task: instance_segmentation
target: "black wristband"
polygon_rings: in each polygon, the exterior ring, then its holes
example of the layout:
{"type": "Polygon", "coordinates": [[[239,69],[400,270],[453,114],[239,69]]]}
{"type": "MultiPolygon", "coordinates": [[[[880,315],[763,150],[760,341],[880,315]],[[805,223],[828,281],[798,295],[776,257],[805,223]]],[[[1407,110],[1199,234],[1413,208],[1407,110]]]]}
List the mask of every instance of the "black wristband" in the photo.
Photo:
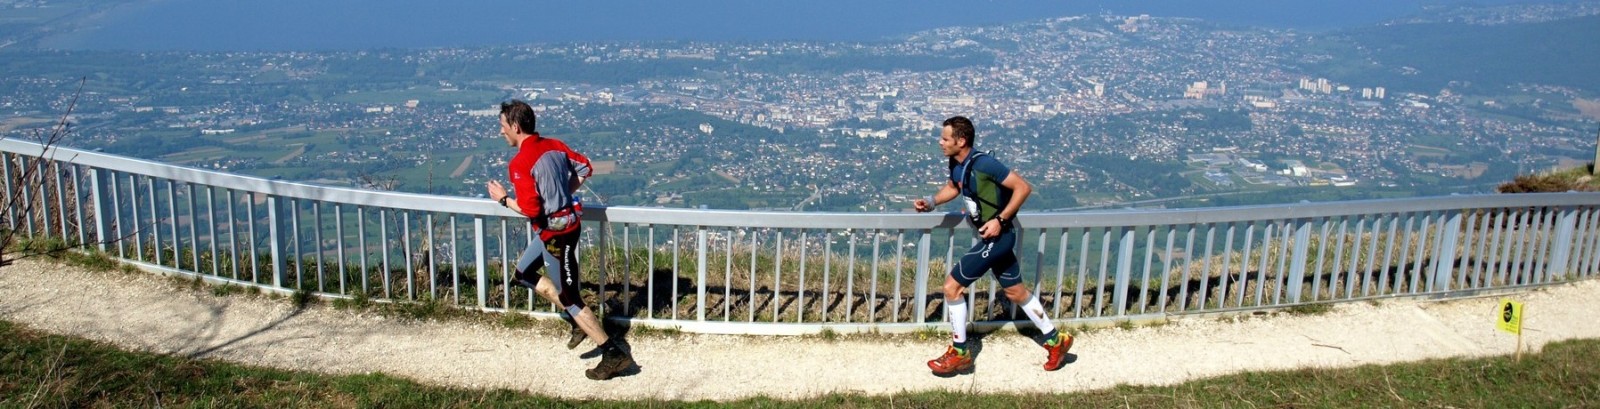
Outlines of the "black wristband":
{"type": "Polygon", "coordinates": [[[508,207],[507,202],[509,198],[509,195],[506,195],[497,200],[498,204],[503,207],[508,207]]]}

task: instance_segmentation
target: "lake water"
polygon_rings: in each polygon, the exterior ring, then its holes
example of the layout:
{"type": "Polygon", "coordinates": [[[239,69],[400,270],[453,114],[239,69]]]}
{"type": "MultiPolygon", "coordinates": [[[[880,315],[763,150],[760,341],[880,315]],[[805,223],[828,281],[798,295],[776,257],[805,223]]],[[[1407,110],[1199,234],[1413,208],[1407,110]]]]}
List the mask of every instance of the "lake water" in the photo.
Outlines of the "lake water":
{"type": "MultiPolygon", "coordinates": [[[[599,0],[595,1],[505,0],[440,1],[436,0],[291,0],[257,1],[219,0],[156,0],[111,10],[95,22],[95,28],[45,39],[44,47],[66,49],[246,51],[251,50],[333,50],[503,45],[551,42],[635,40],[750,41],[795,40],[832,41],[872,41],[939,27],[984,25],[1107,12],[1112,14],[1193,17],[1226,24],[1316,30],[1371,24],[1420,12],[1423,0],[1145,0],[1087,1],[1003,0],[975,1],[937,0],[599,0]]],[[[1525,2],[1518,0],[1476,0],[1477,5],[1525,2]]]]}

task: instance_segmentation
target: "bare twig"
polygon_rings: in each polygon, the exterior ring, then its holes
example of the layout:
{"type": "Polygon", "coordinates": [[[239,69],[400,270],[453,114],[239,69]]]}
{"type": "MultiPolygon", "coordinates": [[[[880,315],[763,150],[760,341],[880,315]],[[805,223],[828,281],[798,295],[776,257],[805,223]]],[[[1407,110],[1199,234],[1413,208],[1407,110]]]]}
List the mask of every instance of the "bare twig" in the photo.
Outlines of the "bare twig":
{"type": "Polygon", "coordinates": [[[62,348],[51,361],[46,373],[40,381],[39,385],[29,403],[26,407],[31,408],[38,407],[38,401],[47,389],[51,389],[50,386],[59,383],[62,374],[61,367],[67,347],[67,343],[63,342],[62,348]]]}
{"type": "Polygon", "coordinates": [[[1336,349],[1346,353],[1347,355],[1350,354],[1348,351],[1341,347],[1331,345],[1316,343],[1310,345],[1321,347],[1336,349]]]}
{"type": "Polygon", "coordinates": [[[161,397],[160,392],[156,390],[151,384],[149,380],[146,381],[147,390],[149,390],[155,401],[155,407],[159,408],[164,407],[161,401],[161,397]]]}
{"type": "Polygon", "coordinates": [[[381,177],[369,174],[362,174],[355,177],[363,188],[384,191],[393,191],[401,184],[396,176],[381,177]]]}
{"type": "MultiPolygon", "coordinates": [[[[21,168],[21,173],[3,183],[33,186],[39,190],[41,195],[48,194],[45,189],[46,181],[43,174],[49,160],[53,157],[52,148],[70,134],[72,129],[70,118],[82,94],[83,87],[86,83],[86,77],[83,77],[64,111],[55,125],[49,132],[34,132],[35,139],[42,145],[37,160],[21,168]]],[[[15,259],[9,256],[11,246],[16,242],[17,226],[11,225],[15,220],[7,217],[0,227],[0,266],[10,265],[15,259]]],[[[33,218],[35,201],[28,195],[11,194],[7,198],[6,206],[27,218],[33,218]]],[[[58,174],[56,184],[61,182],[58,174]]]]}
{"type": "Polygon", "coordinates": [[[1348,351],[1341,347],[1322,343],[1319,339],[1313,338],[1307,335],[1301,334],[1301,336],[1313,342],[1311,345],[1319,347],[1323,347],[1328,348],[1337,349],[1347,354],[1351,354],[1348,351]]]}
{"type": "Polygon", "coordinates": [[[1402,397],[1401,397],[1393,387],[1389,374],[1385,370],[1384,375],[1385,385],[1388,391],[1398,402],[1403,402],[1407,401],[1402,397]]]}

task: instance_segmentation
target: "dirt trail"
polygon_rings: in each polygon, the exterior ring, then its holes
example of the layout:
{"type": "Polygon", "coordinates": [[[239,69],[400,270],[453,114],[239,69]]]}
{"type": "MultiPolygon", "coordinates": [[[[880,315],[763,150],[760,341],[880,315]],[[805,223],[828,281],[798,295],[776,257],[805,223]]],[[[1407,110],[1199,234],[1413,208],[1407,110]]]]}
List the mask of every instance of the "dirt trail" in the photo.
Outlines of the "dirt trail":
{"type": "Polygon", "coordinates": [[[472,164],[475,158],[475,155],[467,155],[462,161],[452,172],[449,177],[452,178],[458,178],[468,170],[472,164]]]}
{"type": "MultiPolygon", "coordinates": [[[[1500,296],[1441,302],[1395,300],[1339,305],[1327,314],[1311,316],[1276,315],[1233,319],[1179,317],[1167,325],[1130,329],[1103,329],[1080,335],[1066,367],[1057,373],[1042,372],[1043,350],[1013,330],[982,337],[976,374],[946,379],[930,376],[923,362],[942,352],[944,339],[845,341],[775,337],[688,335],[668,337],[635,336],[628,340],[640,366],[631,375],[604,382],[586,381],[581,371],[599,361],[595,354],[564,350],[564,338],[537,330],[510,330],[466,323],[409,323],[322,306],[296,310],[288,301],[246,296],[218,297],[184,288],[173,280],[141,274],[89,272],[36,260],[23,260],[0,271],[0,317],[45,331],[110,342],[134,349],[289,369],[342,374],[384,372],[435,384],[474,387],[504,387],[564,398],[729,400],[759,395],[795,399],[833,392],[887,393],[939,389],[997,392],[1069,392],[1132,384],[1166,384],[1242,371],[1304,367],[1340,367],[1457,356],[1480,356],[1513,353],[1515,338],[1492,325],[1500,296]]],[[[1524,341],[1533,351],[1552,341],[1574,338],[1600,338],[1600,328],[1590,315],[1600,310],[1600,280],[1585,281],[1509,295],[1527,304],[1524,341]]]]}

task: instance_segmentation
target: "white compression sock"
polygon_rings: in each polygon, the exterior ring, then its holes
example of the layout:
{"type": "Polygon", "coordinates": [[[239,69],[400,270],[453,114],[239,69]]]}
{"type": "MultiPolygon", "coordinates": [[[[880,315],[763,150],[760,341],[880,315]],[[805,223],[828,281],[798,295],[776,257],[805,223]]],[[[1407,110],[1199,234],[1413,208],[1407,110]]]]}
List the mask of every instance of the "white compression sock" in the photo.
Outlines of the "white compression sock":
{"type": "Polygon", "coordinates": [[[946,309],[953,333],[953,343],[965,343],[967,339],[967,323],[969,311],[968,306],[964,297],[953,301],[946,299],[946,309]]]}
{"type": "Polygon", "coordinates": [[[1030,296],[1028,302],[1023,305],[1022,309],[1033,323],[1043,334],[1048,335],[1055,330],[1053,323],[1044,317],[1045,312],[1036,296],[1030,296]]]}

